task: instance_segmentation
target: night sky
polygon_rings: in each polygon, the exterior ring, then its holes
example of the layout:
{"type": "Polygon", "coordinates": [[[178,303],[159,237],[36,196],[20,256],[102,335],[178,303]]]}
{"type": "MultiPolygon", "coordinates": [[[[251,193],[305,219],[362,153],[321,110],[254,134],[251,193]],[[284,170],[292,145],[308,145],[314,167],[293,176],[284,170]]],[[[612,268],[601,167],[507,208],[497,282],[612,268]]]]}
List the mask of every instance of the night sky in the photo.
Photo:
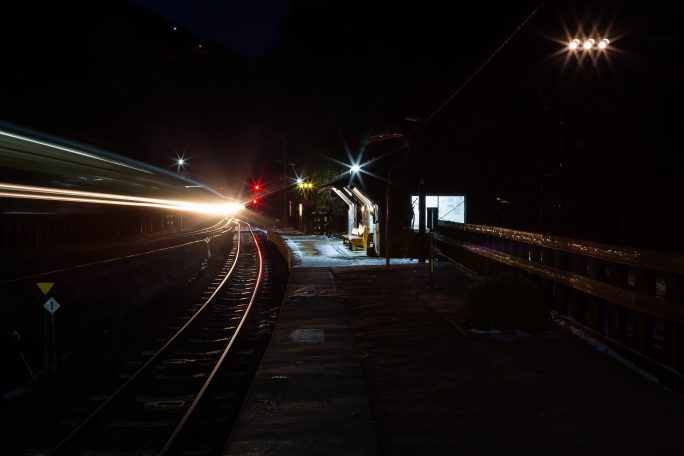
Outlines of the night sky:
{"type": "Polygon", "coordinates": [[[134,2],[152,10],[171,23],[189,29],[199,37],[223,43],[227,48],[249,59],[254,59],[262,56],[268,47],[278,36],[282,28],[284,19],[291,2],[286,0],[234,1],[207,0],[191,1],[137,0],[134,2]]]}
{"type": "MultiPolygon", "coordinates": [[[[0,20],[0,51],[8,64],[2,74],[0,120],[101,147],[169,168],[177,154],[186,154],[191,174],[225,191],[239,194],[253,178],[278,183],[284,154],[301,170],[331,165],[359,154],[367,137],[387,131],[408,134],[412,152],[407,168],[423,173],[433,191],[469,194],[474,221],[606,240],[614,236],[620,223],[635,227],[633,235],[621,233],[617,243],[674,237],[684,222],[681,205],[683,156],[682,75],[681,2],[548,1],[438,115],[423,125],[405,119],[425,119],[474,73],[535,9],[540,2],[471,3],[332,0],[328,1],[197,2],[85,0],[61,3],[10,2],[0,20]],[[611,37],[611,49],[594,59],[567,54],[568,39],[584,35],[611,37]],[[507,207],[491,207],[497,196],[510,202],[507,207]]],[[[407,177],[404,188],[415,186],[416,179],[407,177]]]]}

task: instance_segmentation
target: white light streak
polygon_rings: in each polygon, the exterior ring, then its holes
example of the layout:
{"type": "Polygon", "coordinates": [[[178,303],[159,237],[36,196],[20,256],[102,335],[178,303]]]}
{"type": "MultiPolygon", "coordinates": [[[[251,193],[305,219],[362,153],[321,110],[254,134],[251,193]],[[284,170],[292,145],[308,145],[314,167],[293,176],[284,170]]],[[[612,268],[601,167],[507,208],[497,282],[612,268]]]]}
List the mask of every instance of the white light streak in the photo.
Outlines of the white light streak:
{"type": "Polygon", "coordinates": [[[86,157],[135,170],[148,174],[155,174],[149,171],[130,165],[117,161],[111,160],[92,154],[67,147],[33,139],[31,138],[15,134],[0,130],[0,135],[24,141],[59,150],[86,157]]]}
{"type": "Polygon", "coordinates": [[[230,215],[244,208],[243,204],[235,203],[205,203],[186,201],[139,197],[115,194],[82,191],[4,183],[0,183],[0,197],[53,201],[74,202],[143,207],[147,207],[214,215],[230,215]]]}

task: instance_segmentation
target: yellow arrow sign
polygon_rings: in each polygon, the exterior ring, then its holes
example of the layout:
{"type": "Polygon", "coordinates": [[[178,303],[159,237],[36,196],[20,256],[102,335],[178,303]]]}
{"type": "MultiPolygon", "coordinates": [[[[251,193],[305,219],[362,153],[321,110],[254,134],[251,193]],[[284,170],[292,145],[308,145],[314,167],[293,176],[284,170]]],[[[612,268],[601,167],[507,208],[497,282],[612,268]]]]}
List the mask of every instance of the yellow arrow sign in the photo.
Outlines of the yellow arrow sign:
{"type": "Polygon", "coordinates": [[[40,282],[36,283],[36,284],[43,293],[45,295],[47,295],[54,285],[54,283],[40,282]]]}

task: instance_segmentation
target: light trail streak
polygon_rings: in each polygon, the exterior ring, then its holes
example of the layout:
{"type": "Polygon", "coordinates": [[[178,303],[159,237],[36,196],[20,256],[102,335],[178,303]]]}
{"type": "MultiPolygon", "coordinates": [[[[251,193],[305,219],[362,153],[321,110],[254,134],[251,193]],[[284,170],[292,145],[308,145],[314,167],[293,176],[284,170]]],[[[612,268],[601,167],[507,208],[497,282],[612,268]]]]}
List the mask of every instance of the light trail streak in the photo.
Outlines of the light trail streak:
{"type": "Polygon", "coordinates": [[[92,154],[67,147],[47,142],[34,139],[0,130],[0,135],[19,140],[28,142],[74,154],[98,160],[142,172],[148,174],[154,174],[153,172],[117,161],[105,158],[92,154]]]}
{"type": "Polygon", "coordinates": [[[235,203],[200,203],[196,202],[139,197],[115,194],[83,191],[5,183],[0,183],[0,197],[52,201],[73,202],[127,206],[156,208],[214,215],[230,215],[244,208],[243,204],[235,203]]]}

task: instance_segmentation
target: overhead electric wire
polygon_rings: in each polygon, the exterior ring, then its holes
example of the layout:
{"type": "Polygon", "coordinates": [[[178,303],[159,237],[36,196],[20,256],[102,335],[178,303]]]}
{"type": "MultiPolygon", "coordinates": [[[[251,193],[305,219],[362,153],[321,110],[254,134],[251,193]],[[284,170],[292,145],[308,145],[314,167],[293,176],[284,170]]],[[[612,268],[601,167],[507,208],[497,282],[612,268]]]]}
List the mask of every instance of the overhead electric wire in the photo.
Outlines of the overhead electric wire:
{"type": "MultiPolygon", "coordinates": [[[[405,135],[407,137],[413,134],[419,129],[431,120],[455,98],[490,62],[511,40],[536,14],[543,6],[546,0],[542,0],[518,26],[485,60],[451,95],[414,128],[405,135]]],[[[400,146],[365,163],[364,166],[390,156],[407,146],[405,143],[400,146]]]]}
{"type": "Polygon", "coordinates": [[[481,72],[489,63],[533,17],[541,9],[546,0],[542,0],[535,8],[520,24],[487,58],[450,96],[412,130],[407,134],[412,134],[422,127],[438,114],[443,109],[481,72]]]}

